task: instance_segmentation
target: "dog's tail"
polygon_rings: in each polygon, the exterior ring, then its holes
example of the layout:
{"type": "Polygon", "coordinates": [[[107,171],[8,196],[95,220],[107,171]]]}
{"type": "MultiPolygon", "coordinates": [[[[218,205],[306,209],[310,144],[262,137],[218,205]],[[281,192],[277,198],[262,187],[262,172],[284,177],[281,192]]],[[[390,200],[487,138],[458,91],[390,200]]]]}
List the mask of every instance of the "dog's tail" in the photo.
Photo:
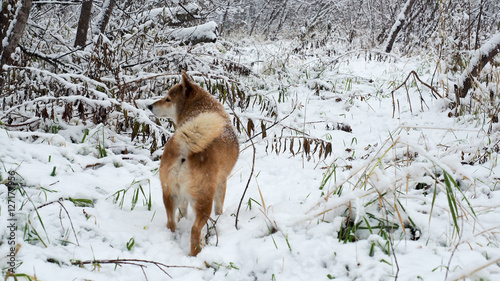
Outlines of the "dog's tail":
{"type": "Polygon", "coordinates": [[[202,113],[193,118],[179,128],[176,133],[181,149],[186,149],[191,152],[196,153],[203,151],[207,147],[208,147],[213,140],[220,136],[223,130],[226,125],[226,121],[220,114],[212,112],[207,113],[202,113]]]}

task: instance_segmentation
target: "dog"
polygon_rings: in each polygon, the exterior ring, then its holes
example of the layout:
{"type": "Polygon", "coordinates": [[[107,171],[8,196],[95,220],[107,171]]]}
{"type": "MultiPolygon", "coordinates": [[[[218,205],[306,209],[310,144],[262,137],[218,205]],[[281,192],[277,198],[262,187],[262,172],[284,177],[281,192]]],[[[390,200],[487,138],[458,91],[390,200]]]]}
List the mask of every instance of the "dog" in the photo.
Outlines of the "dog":
{"type": "Polygon", "coordinates": [[[191,231],[191,243],[190,256],[196,256],[201,250],[201,230],[211,216],[213,202],[215,215],[222,215],[225,196],[227,179],[239,156],[239,146],[238,139],[229,117],[222,104],[206,91],[190,79],[186,72],[182,70],[180,83],[172,87],[164,98],[148,105],[148,109],[157,116],[171,118],[175,126],[175,134],[169,138],[165,146],[161,161],[159,172],[163,193],[163,199],[168,218],[167,226],[173,233],[176,228],[175,213],[179,209],[178,221],[182,217],[187,217],[188,202],[192,207],[195,214],[195,219],[191,231]]]}

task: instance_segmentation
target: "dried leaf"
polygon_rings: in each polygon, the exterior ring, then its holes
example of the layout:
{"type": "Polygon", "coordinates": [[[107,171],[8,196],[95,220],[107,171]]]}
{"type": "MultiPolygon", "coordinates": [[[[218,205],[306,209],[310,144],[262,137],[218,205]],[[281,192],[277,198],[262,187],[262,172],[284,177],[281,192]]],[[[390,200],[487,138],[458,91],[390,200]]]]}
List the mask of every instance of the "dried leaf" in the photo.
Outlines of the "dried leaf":
{"type": "Polygon", "coordinates": [[[247,131],[250,136],[254,130],[254,124],[252,120],[250,118],[248,121],[247,127],[247,131]]]}
{"type": "Polygon", "coordinates": [[[265,125],[264,121],[261,121],[262,138],[263,139],[267,137],[266,125],[265,125]]]}
{"type": "Polygon", "coordinates": [[[325,158],[332,154],[332,143],[330,142],[328,142],[325,149],[325,158]]]}
{"type": "Polygon", "coordinates": [[[140,122],[139,124],[136,120],[134,123],[134,127],[132,131],[131,139],[132,141],[137,137],[140,127],[140,122]]]}
{"type": "Polygon", "coordinates": [[[303,145],[304,151],[306,155],[309,155],[310,151],[310,140],[304,138],[304,142],[303,145]]]}

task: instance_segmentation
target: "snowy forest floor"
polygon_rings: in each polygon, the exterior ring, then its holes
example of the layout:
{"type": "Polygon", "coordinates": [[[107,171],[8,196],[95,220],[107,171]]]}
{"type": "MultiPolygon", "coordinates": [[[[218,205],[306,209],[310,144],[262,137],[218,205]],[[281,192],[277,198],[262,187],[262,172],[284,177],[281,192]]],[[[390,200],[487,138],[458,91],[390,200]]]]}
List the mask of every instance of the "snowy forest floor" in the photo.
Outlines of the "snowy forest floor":
{"type": "MultiPolygon", "coordinates": [[[[500,280],[500,200],[498,155],[500,139],[499,126],[481,111],[455,115],[449,99],[438,97],[415,77],[430,84],[439,60],[430,54],[408,57],[381,54],[375,51],[346,51],[341,55],[324,55],[333,46],[296,53],[294,42],[261,42],[242,40],[236,43],[223,42],[205,45],[202,53],[217,53],[219,58],[238,62],[251,68],[253,75],[239,77],[238,81],[248,91],[262,94],[278,109],[275,119],[262,115],[258,106],[236,114],[276,125],[250,141],[245,133],[240,132],[241,154],[229,180],[223,216],[213,218],[207,227],[206,245],[197,257],[188,256],[192,217],[181,220],[174,234],[167,229],[158,173],[160,150],[151,155],[148,147],[131,142],[129,135],[118,135],[105,126],[98,126],[86,133],[83,124],[61,125],[51,132],[21,132],[4,129],[0,130],[0,191],[2,195],[0,233],[3,238],[0,247],[2,272],[5,277],[12,250],[7,238],[14,235],[16,272],[19,279],[44,280],[424,280],[500,280]],[[331,154],[326,157],[314,151],[313,142],[307,155],[302,147],[306,138],[331,142],[331,154]],[[20,185],[12,200],[15,210],[11,215],[7,200],[9,179],[20,185]],[[236,211],[248,180],[248,187],[235,228],[236,211]],[[411,71],[415,71],[400,89],[391,92],[406,80],[411,71]],[[13,222],[17,228],[12,235],[9,227],[13,222]]],[[[446,96],[442,86],[449,82],[447,76],[438,74],[434,82],[440,94],[446,96]]]]}

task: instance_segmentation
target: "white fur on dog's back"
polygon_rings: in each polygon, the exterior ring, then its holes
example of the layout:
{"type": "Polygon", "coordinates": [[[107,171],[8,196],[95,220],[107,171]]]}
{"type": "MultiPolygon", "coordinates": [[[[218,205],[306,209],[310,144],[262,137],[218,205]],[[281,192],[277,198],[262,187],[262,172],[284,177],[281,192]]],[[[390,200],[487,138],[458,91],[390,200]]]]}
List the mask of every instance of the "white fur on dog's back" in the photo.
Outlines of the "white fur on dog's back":
{"type": "Polygon", "coordinates": [[[180,127],[175,133],[177,136],[182,150],[186,149],[191,152],[196,153],[203,151],[214,140],[219,136],[220,136],[226,124],[226,120],[219,114],[214,112],[210,112],[206,113],[202,113],[191,119],[180,127]]]}

